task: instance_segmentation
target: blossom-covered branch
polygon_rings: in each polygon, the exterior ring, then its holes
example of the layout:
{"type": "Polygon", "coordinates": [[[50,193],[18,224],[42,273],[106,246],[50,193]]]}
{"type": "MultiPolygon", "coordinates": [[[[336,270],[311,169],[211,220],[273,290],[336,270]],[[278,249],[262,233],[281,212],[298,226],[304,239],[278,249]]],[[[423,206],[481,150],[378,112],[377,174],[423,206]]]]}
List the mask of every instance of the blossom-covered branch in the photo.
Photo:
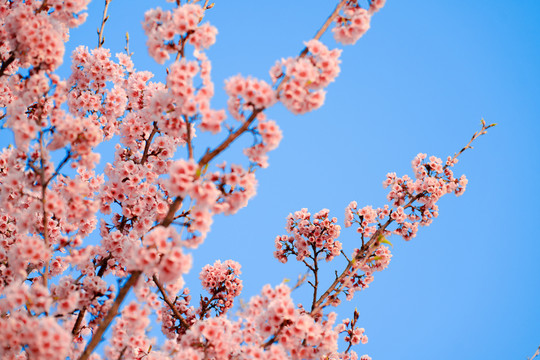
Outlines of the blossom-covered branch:
{"type": "Polygon", "coordinates": [[[205,51],[216,42],[217,29],[205,20],[205,12],[215,7],[206,0],[172,1],[168,9],[156,8],[146,11],[143,23],[149,55],[159,64],[166,64],[164,82],[153,81],[154,73],[135,69],[127,35],[125,51],[114,56],[104,46],[104,29],[111,0],[105,0],[95,49],[80,45],[71,54],[71,74],[65,80],[55,73],[63,60],[69,31],[86,21],[88,0],[36,0],[0,2],[0,117],[14,134],[15,145],[0,152],[0,358],[11,358],[100,360],[95,350],[109,328],[111,334],[102,354],[108,359],[358,359],[353,347],[368,340],[356,311],[351,319],[338,321],[336,312],[325,312],[327,304],[338,305],[342,292],[349,298],[373,281],[373,272],[386,268],[392,254],[383,244],[392,233],[410,240],[421,226],[428,225],[438,214],[437,201],[444,193],[462,194],[467,179],[454,177],[451,169],[459,155],[492,125],[484,125],[465,148],[445,162],[421,154],[412,162],[416,180],[389,174],[384,185],[390,187],[389,204],[379,210],[351,203],[346,211],[345,226],[357,225],[362,246],[347,257],[339,240],[341,228],[326,209],[312,216],[306,209],[292,214],[286,223],[289,235],[276,238],[276,257],[283,262],[292,254],[308,268],[312,293],[309,310],[293,301],[290,288],[283,283],[274,287],[267,285],[234,315],[231,311],[242,290],[241,265],[230,259],[203,266],[198,276],[204,293],[194,301],[184,276],[191,271],[194,253],[210,231],[215,214],[234,215],[256,194],[256,170],[268,167],[268,153],[277,148],[283,136],[277,122],[266,117],[265,110],[279,102],[296,115],[315,110],[323,105],[326,87],[339,76],[341,49],[328,49],[321,38],[329,29],[340,44],[355,44],[369,28],[372,16],[384,6],[384,0],[341,0],[312,39],[308,39],[300,55],[279,60],[269,71],[270,81],[239,74],[226,79],[227,109],[216,109],[210,105],[216,89],[211,76],[212,64],[205,51]],[[216,161],[225,157],[230,146],[246,133],[253,135],[254,143],[243,150],[248,166],[216,161]],[[323,293],[322,260],[330,261],[344,255],[348,266],[323,293]],[[102,174],[95,172],[101,159],[96,149],[102,142],[119,141],[102,174]],[[160,346],[147,336],[152,313],[156,317],[167,340],[160,346]],[[214,144],[202,144],[198,132],[206,132],[221,137],[214,144]],[[123,304],[131,290],[136,299],[123,304]],[[340,336],[347,346],[339,351],[340,336]]]}

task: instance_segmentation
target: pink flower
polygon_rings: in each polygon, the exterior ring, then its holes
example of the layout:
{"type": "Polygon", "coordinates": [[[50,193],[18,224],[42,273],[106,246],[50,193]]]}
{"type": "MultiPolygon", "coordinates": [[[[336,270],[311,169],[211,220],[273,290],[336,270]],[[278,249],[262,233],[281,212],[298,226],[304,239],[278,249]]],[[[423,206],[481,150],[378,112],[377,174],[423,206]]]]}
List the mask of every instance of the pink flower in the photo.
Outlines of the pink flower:
{"type": "Polygon", "coordinates": [[[372,12],[378,10],[377,4],[384,4],[384,1],[378,1],[374,2],[370,2],[373,4],[370,12],[360,7],[356,2],[352,2],[343,8],[343,16],[336,18],[336,25],[332,30],[335,40],[346,45],[350,45],[353,44],[365,34],[370,27],[370,20],[372,12]]]}

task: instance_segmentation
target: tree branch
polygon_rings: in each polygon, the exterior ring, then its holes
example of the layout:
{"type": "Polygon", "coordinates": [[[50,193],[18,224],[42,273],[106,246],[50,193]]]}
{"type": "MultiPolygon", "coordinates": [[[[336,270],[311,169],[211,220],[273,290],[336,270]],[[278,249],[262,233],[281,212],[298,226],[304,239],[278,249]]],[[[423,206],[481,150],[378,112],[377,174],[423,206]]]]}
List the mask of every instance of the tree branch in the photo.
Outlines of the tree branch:
{"type": "Polygon", "coordinates": [[[143,153],[143,155],[140,161],[140,164],[142,165],[147,161],[149,154],[148,156],[149,149],[150,147],[154,136],[158,130],[156,121],[155,123],[154,121],[152,130],[148,138],[145,142],[145,147],[143,153]]]}
{"type": "Polygon", "coordinates": [[[191,134],[191,125],[189,121],[187,116],[183,115],[184,120],[186,125],[187,137],[188,156],[190,160],[193,159],[193,152],[191,134]]]}
{"type": "Polygon", "coordinates": [[[13,51],[9,54],[11,55],[4,61],[2,61],[2,64],[0,68],[0,76],[3,76],[8,67],[13,63],[15,59],[15,55],[13,51]]]}
{"type": "Polygon", "coordinates": [[[107,13],[109,4],[110,4],[111,0],[105,0],[105,5],[103,13],[101,25],[99,30],[98,31],[98,43],[97,48],[101,48],[104,43],[104,39],[103,35],[104,29],[105,24],[108,19],[107,13]]]}
{"type": "Polygon", "coordinates": [[[84,351],[79,358],[79,360],[87,360],[101,340],[103,335],[116,315],[121,304],[129,291],[137,282],[142,273],[141,271],[134,271],[124,285],[120,289],[118,294],[113,304],[97,328],[92,337],[90,341],[87,345],[84,351]]]}
{"type": "Polygon", "coordinates": [[[528,360],[532,360],[536,357],[540,355],[540,346],[539,346],[535,353],[531,356],[533,357],[528,358],[528,360]]]}
{"type": "Polygon", "coordinates": [[[260,113],[265,109],[263,108],[259,109],[255,109],[247,120],[243,124],[242,126],[235,131],[229,134],[229,136],[217,147],[213,150],[209,152],[207,151],[204,155],[199,161],[199,167],[201,168],[208,164],[209,162],[222,152],[235,140],[243,133],[245,132],[254,121],[259,113],[260,113]]]}
{"type": "Polygon", "coordinates": [[[162,295],[164,300],[173,312],[175,316],[180,322],[182,326],[187,330],[190,326],[178,311],[175,307],[173,303],[168,299],[167,293],[163,286],[160,282],[156,275],[153,275],[152,279],[157,286],[162,295]]]}

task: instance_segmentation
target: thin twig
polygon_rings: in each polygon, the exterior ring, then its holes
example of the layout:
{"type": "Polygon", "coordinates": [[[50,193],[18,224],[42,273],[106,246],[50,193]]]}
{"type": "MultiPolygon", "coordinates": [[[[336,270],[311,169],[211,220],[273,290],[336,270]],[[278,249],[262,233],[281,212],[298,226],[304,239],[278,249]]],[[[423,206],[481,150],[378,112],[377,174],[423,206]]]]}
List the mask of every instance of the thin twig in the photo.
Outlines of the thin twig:
{"type": "MultiPolygon", "coordinates": [[[[205,2],[202,8],[203,10],[207,10],[208,8],[208,4],[209,0],[205,0],[205,2]]],[[[199,22],[202,21],[202,16],[200,20],[199,22]]]]}
{"type": "Polygon", "coordinates": [[[319,282],[318,279],[318,261],[317,259],[318,255],[316,246],[313,242],[312,246],[313,254],[314,254],[313,259],[313,267],[312,271],[314,275],[313,294],[312,307],[312,311],[313,309],[317,300],[317,294],[319,282]]]}
{"type": "Polygon", "coordinates": [[[41,5],[35,12],[37,14],[43,11],[48,11],[49,7],[49,3],[48,5],[47,0],[44,0],[41,5]]]}
{"type": "Polygon", "coordinates": [[[148,156],[149,149],[150,147],[154,136],[158,130],[156,121],[155,123],[154,121],[152,130],[147,140],[146,139],[145,147],[143,153],[143,155],[140,161],[140,164],[142,165],[147,161],[149,154],[148,156]]]}
{"type": "Polygon", "coordinates": [[[342,290],[340,289],[336,289],[338,285],[342,283],[342,281],[348,274],[352,267],[358,263],[358,262],[362,262],[369,258],[369,255],[374,252],[379,245],[378,238],[388,226],[392,223],[393,219],[388,219],[387,222],[374,233],[366,245],[365,250],[360,252],[352,261],[348,262],[347,266],[342,272],[334,281],[330,286],[320,297],[314,304],[312,307],[311,314],[315,314],[322,308],[326,305],[326,301],[329,296],[334,292],[334,297],[340,294],[342,290]]]}
{"type": "Polygon", "coordinates": [[[292,321],[287,319],[282,322],[279,327],[275,334],[269,339],[265,343],[261,344],[261,347],[264,349],[268,349],[273,343],[277,342],[278,338],[278,337],[284,328],[288,325],[290,325],[291,322],[292,321]]]}
{"type": "Polygon", "coordinates": [[[125,50],[127,55],[130,57],[134,54],[132,53],[130,53],[129,48],[129,34],[130,33],[126,32],[125,36],[126,42],[126,46],[125,44],[124,50],[125,50]]]}
{"type": "Polygon", "coordinates": [[[109,4],[110,4],[111,0],[105,0],[105,6],[103,12],[102,20],[100,28],[98,31],[98,44],[97,48],[101,48],[104,43],[104,39],[103,35],[104,29],[105,24],[108,19],[107,13],[109,4]]]}
{"type": "Polygon", "coordinates": [[[68,150],[65,157],[64,158],[60,164],[58,165],[53,174],[49,179],[45,181],[45,186],[47,186],[59,173],[61,169],[67,162],[69,160],[71,156],[71,152],[68,150]]]}
{"type": "Polygon", "coordinates": [[[540,346],[539,346],[535,353],[531,356],[533,357],[528,358],[528,360],[532,360],[536,357],[540,355],[540,346]]]}
{"type": "Polygon", "coordinates": [[[180,322],[182,326],[187,330],[190,326],[178,311],[174,305],[169,299],[166,291],[163,286],[160,282],[156,275],[153,275],[152,279],[157,286],[158,288],[161,293],[164,300],[173,312],[175,316],[180,322]]]}
{"type": "MultiPolygon", "coordinates": [[[[472,142],[482,135],[486,134],[488,129],[498,125],[495,123],[487,125],[484,119],[481,120],[482,128],[480,131],[474,133],[471,139],[459,152],[455,153],[452,159],[452,162],[466,150],[468,149],[472,149],[472,145],[471,147],[472,142]]],[[[449,165],[449,164],[445,164],[444,169],[446,169],[449,165]]]]}
{"type": "Polygon", "coordinates": [[[291,289],[291,291],[293,291],[301,286],[306,280],[308,275],[307,271],[304,275],[299,275],[296,283],[291,289]]]}

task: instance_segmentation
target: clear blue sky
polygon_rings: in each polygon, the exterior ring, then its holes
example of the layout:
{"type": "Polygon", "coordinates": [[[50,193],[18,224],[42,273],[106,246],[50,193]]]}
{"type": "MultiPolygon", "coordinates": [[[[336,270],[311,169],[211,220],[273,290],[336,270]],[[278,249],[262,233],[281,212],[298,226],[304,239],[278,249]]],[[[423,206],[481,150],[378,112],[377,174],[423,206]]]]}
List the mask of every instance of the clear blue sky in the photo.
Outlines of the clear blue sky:
{"type": "MultiPolygon", "coordinates": [[[[270,167],[258,173],[259,193],[241,213],[231,217],[217,217],[205,243],[194,254],[194,268],[188,282],[196,282],[201,266],[217,259],[233,259],[243,264],[244,300],[259,292],[265,283],[278,284],[285,278],[295,278],[303,269],[293,264],[280,265],[272,256],[275,235],[283,234],[287,213],[306,207],[314,212],[327,207],[342,223],[344,207],[353,199],[361,205],[384,206],[387,192],[380,186],[386,173],[411,174],[410,161],[419,152],[445,157],[460,149],[479,127],[481,117],[499,124],[462,156],[455,172],[469,177],[469,188],[461,198],[448,196],[440,202],[440,217],[408,244],[394,237],[393,259],[388,269],[375,275],[374,284],[339,309],[341,316],[350,317],[355,306],[360,310],[360,325],[365,327],[370,343],[357,347],[358,354],[368,353],[375,359],[526,359],[540,344],[540,292],[539,191],[536,184],[540,171],[540,2],[535,0],[513,2],[496,0],[411,2],[388,0],[386,7],[372,19],[372,28],[356,45],[344,48],[341,75],[328,89],[326,105],[318,111],[297,118],[278,105],[266,113],[282,127],[284,138],[279,148],[270,154],[270,167]]],[[[288,0],[258,1],[218,1],[206,18],[219,29],[217,43],[209,51],[217,93],[212,105],[225,108],[223,80],[234,74],[251,75],[268,80],[268,70],[277,59],[296,55],[332,11],[336,1],[288,0]]],[[[155,64],[147,55],[141,23],[145,9],[152,4],[167,6],[167,2],[112,0],[105,44],[114,53],[123,50],[125,32],[129,30],[136,69],[154,71],[158,80],[164,80],[164,68],[155,64]]],[[[104,1],[93,1],[86,25],[72,31],[67,53],[80,43],[94,47],[104,1]]],[[[222,159],[241,161],[240,151],[251,139],[240,140],[222,159]]],[[[341,240],[349,250],[359,244],[354,230],[342,232],[341,240]]],[[[293,293],[298,302],[307,302],[307,287],[293,293]]],[[[6,131],[1,131],[0,144],[4,147],[11,139],[6,131]]],[[[331,47],[337,46],[328,33],[322,40],[331,47]]],[[[197,143],[195,151],[200,155],[209,143],[197,143]]],[[[67,78],[70,62],[68,58],[60,72],[67,78]]],[[[215,144],[221,137],[201,137],[215,144]]],[[[334,268],[327,267],[329,278],[334,268]]]]}

